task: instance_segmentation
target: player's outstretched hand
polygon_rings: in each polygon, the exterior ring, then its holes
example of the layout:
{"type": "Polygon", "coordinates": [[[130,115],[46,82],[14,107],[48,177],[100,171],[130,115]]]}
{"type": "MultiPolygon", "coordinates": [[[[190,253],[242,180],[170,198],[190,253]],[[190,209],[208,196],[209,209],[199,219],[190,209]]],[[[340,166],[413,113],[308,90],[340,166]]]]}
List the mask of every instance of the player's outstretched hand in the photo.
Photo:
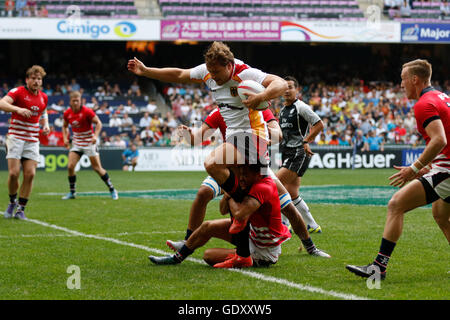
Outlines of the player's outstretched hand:
{"type": "Polygon", "coordinates": [[[142,76],[144,73],[146,66],[139,60],[135,57],[134,58],[129,60],[127,65],[127,69],[135,74],[139,76],[142,76]]]}
{"type": "Polygon", "coordinates": [[[412,180],[414,179],[416,175],[412,169],[408,166],[404,167],[405,166],[394,166],[395,169],[400,171],[388,178],[391,180],[390,185],[392,186],[403,187],[407,182],[412,180]]]}
{"type": "Polygon", "coordinates": [[[304,146],[304,149],[306,153],[310,156],[313,156],[314,155],[314,151],[313,153],[309,145],[309,144],[310,143],[306,143],[302,146],[304,146]]]}

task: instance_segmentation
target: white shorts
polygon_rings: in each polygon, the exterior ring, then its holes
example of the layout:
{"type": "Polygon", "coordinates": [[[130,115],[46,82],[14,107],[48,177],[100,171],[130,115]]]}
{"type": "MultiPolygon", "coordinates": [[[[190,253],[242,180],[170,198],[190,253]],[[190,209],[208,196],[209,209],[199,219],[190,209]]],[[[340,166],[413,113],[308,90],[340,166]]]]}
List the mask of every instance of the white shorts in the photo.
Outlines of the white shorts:
{"type": "Polygon", "coordinates": [[[6,144],[7,152],[6,159],[19,159],[19,160],[24,158],[38,162],[39,162],[40,158],[39,151],[39,142],[31,142],[22,140],[9,135],[8,134],[6,140],[6,144]]]}
{"type": "Polygon", "coordinates": [[[91,145],[84,147],[73,145],[71,149],[70,148],[70,152],[75,152],[79,154],[84,154],[89,157],[91,157],[98,156],[99,154],[97,149],[97,145],[92,145],[91,143],[91,145]]]}
{"type": "Polygon", "coordinates": [[[436,166],[433,166],[431,170],[420,178],[419,179],[424,187],[425,188],[427,203],[431,203],[441,198],[446,202],[450,203],[450,169],[436,166]]]}
{"type": "Polygon", "coordinates": [[[281,245],[279,245],[275,247],[269,247],[261,248],[255,245],[253,241],[250,238],[249,241],[250,254],[256,266],[261,265],[275,264],[278,260],[278,259],[281,254],[281,245]]]}

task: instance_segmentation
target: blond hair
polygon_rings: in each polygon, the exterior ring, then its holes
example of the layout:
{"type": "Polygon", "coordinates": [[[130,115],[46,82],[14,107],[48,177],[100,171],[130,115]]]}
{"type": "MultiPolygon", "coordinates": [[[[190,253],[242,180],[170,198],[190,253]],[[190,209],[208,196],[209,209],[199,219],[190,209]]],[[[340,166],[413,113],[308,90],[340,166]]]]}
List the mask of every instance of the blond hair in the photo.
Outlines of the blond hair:
{"type": "Polygon", "coordinates": [[[28,78],[32,76],[32,75],[39,74],[43,79],[46,75],[46,73],[44,69],[44,68],[38,65],[33,65],[33,66],[27,69],[26,74],[26,78],[28,78]]]}
{"type": "Polygon", "coordinates": [[[205,57],[205,61],[207,65],[211,65],[218,64],[225,67],[228,63],[234,63],[234,56],[230,49],[227,45],[222,42],[218,41],[214,41],[208,48],[204,56],[205,57]]]}
{"type": "Polygon", "coordinates": [[[425,82],[430,82],[432,73],[432,66],[427,60],[423,59],[417,59],[404,64],[403,64],[402,68],[404,69],[407,68],[407,72],[408,72],[410,76],[415,75],[419,78],[425,82]]]}
{"type": "Polygon", "coordinates": [[[71,91],[69,97],[71,99],[77,97],[81,97],[81,93],[78,91],[71,91]]]}

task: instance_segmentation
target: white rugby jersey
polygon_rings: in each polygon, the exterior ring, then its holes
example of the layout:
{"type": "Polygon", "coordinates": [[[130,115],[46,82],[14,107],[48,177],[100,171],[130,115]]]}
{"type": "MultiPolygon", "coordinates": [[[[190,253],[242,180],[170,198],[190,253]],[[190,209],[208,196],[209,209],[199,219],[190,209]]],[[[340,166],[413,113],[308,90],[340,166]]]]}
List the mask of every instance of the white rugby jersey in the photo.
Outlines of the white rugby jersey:
{"type": "Polygon", "coordinates": [[[211,91],[214,99],[219,106],[221,114],[226,124],[226,138],[233,134],[240,132],[246,132],[253,133],[259,137],[269,141],[267,125],[264,119],[262,112],[252,109],[247,108],[242,102],[238,94],[237,89],[240,82],[244,80],[253,80],[261,84],[268,75],[260,70],[249,66],[240,60],[235,59],[232,75],[229,81],[222,85],[218,85],[211,77],[207,69],[206,64],[202,64],[190,70],[190,76],[192,81],[205,83],[211,91]]]}

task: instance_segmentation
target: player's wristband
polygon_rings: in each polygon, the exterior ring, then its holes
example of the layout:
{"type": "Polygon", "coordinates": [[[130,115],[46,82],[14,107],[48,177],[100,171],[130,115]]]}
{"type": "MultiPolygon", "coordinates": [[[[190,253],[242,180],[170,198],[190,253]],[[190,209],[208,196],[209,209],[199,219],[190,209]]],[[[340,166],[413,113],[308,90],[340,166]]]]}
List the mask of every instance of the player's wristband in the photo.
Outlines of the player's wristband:
{"type": "Polygon", "coordinates": [[[417,174],[420,170],[414,165],[414,163],[410,165],[410,167],[414,172],[415,173],[417,174]]]}
{"type": "Polygon", "coordinates": [[[41,116],[41,119],[48,119],[48,114],[47,113],[43,113],[41,116]]]}

